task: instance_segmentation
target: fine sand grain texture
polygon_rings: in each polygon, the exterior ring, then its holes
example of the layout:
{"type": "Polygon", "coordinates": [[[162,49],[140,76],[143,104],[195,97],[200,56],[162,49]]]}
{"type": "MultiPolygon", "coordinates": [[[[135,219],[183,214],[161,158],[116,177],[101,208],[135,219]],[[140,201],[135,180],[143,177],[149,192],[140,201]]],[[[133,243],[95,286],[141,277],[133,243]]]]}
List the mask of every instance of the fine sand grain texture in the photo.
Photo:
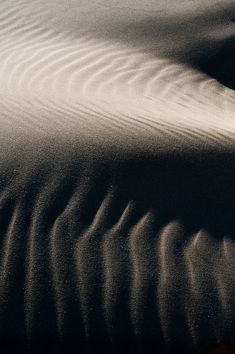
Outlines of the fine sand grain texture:
{"type": "Polygon", "coordinates": [[[199,353],[202,348],[231,348],[235,341],[235,54],[235,5],[233,0],[145,0],[0,0],[0,285],[0,352],[7,353],[151,353],[170,354],[199,353]]]}

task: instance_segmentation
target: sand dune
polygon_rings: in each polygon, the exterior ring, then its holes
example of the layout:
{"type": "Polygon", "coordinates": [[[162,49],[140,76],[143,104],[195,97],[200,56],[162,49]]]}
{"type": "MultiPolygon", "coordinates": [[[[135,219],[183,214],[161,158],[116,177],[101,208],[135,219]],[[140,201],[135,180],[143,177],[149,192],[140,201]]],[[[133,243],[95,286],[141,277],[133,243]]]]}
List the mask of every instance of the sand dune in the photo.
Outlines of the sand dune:
{"type": "MultiPolygon", "coordinates": [[[[173,135],[176,140],[191,138],[194,144],[201,141],[210,145],[227,144],[233,139],[234,91],[218,83],[218,81],[200,70],[190,61],[190,50],[187,41],[183,42],[180,34],[180,52],[185,52],[181,59],[175,57],[175,37],[167,34],[168,16],[176,27],[180,18],[178,14],[161,16],[153,29],[143,33],[137,27],[134,39],[124,40],[115,28],[115,22],[129,18],[130,27],[133,21],[142,23],[139,18],[141,9],[136,5],[138,16],[123,15],[129,8],[118,10],[110,28],[109,37],[103,34],[107,19],[101,16],[104,4],[97,3],[97,23],[98,29],[95,34],[87,6],[81,3],[77,10],[73,1],[69,6],[67,15],[65,11],[65,24],[63,32],[56,21],[62,20],[66,4],[62,1],[44,7],[42,2],[38,1],[33,5],[29,2],[17,2],[1,1],[1,69],[3,102],[7,99],[5,111],[8,126],[12,123],[14,130],[23,123],[34,131],[38,127],[51,133],[60,126],[74,131],[75,127],[87,134],[87,129],[96,130],[98,125],[104,127],[99,129],[101,136],[111,132],[126,136],[134,134],[140,136],[146,130],[156,136],[166,135],[168,140],[173,135]],[[167,40],[163,35],[157,35],[158,26],[163,33],[163,20],[166,25],[167,40]],[[22,119],[10,113],[16,106],[22,113],[22,119]],[[156,55],[148,47],[150,42],[153,48],[153,38],[156,42],[156,55]],[[84,27],[79,23],[84,21],[83,16],[91,21],[84,27]],[[71,19],[70,27],[66,22],[71,16],[71,11],[76,12],[71,19]],[[74,25],[79,26],[75,35],[75,31],[74,25]],[[26,118],[30,110],[30,121],[26,118]],[[40,120],[37,116],[40,109],[40,120]],[[183,58],[188,55],[188,61],[183,58]],[[138,30],[140,40],[138,44],[138,30]]],[[[215,25],[205,21],[199,10],[197,29],[202,27],[208,36],[218,36],[218,24],[224,32],[224,41],[234,33],[233,21],[227,19],[226,7],[224,4],[225,18],[221,17],[221,10],[218,6],[218,15],[214,8],[212,13],[215,17],[215,25]]],[[[197,37],[190,46],[199,47],[198,52],[203,51],[205,38],[201,49],[200,42],[197,37]]],[[[219,40],[211,39],[212,47],[211,52],[216,51],[218,46],[217,42],[223,42],[219,40]]],[[[186,20],[185,29],[181,23],[180,30],[184,36],[188,25],[186,20]]],[[[186,14],[186,19],[191,19],[188,8],[186,14]]],[[[154,11],[154,5],[149,5],[149,11],[154,11]]],[[[162,10],[159,4],[155,10],[162,10]]],[[[131,37],[137,25],[130,32],[131,37]]],[[[234,42],[231,38],[231,49],[234,42]]],[[[232,7],[228,4],[228,10],[232,7]]]]}
{"type": "MultiPolygon", "coordinates": [[[[45,157],[40,153],[42,162],[32,158],[23,169],[8,172],[8,180],[1,194],[1,323],[1,332],[6,336],[14,336],[22,341],[26,338],[33,347],[40,345],[49,335],[48,345],[56,339],[57,345],[63,340],[69,352],[74,344],[78,348],[90,344],[92,348],[109,348],[120,345],[120,351],[136,349],[136,345],[146,352],[168,345],[172,352],[180,345],[183,352],[189,350],[193,352],[206,340],[232,340],[234,332],[234,219],[234,196],[217,190],[221,182],[232,188],[234,166],[225,176],[218,157],[207,172],[208,162],[195,159],[195,163],[184,158],[177,161],[165,159],[161,162],[152,160],[149,164],[139,161],[108,163],[96,163],[80,158],[76,166],[77,154],[72,152],[74,148],[70,147],[70,161],[61,160],[59,151],[53,154],[55,163],[49,167],[47,160],[52,161],[52,156],[45,157]],[[164,171],[168,160],[168,172],[164,171]],[[189,207],[193,201],[193,208],[189,207]]],[[[1,173],[7,177],[7,169],[1,173]]]]}
{"type": "Polygon", "coordinates": [[[138,353],[158,352],[167,353],[197,353],[204,343],[221,341],[230,343],[235,339],[234,262],[234,249],[235,97],[234,91],[235,29],[232,15],[235,8],[232,1],[176,1],[151,1],[129,0],[124,3],[115,1],[39,0],[0,0],[0,7],[0,145],[0,315],[0,342],[6,352],[22,351],[51,353],[83,351],[89,353],[103,352],[138,353]]]}

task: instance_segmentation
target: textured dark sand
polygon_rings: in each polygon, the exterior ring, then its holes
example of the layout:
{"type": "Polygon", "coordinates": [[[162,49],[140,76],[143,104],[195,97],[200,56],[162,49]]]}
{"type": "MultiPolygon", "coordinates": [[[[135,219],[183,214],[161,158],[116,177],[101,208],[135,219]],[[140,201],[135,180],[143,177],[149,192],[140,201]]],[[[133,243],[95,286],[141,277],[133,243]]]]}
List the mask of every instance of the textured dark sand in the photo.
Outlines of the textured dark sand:
{"type": "Polygon", "coordinates": [[[235,32],[234,23],[235,7],[233,1],[146,1],[0,0],[0,307],[0,352],[75,353],[200,353],[211,352],[217,342],[225,343],[219,348],[227,348],[235,339],[235,97],[234,90],[235,32]]]}

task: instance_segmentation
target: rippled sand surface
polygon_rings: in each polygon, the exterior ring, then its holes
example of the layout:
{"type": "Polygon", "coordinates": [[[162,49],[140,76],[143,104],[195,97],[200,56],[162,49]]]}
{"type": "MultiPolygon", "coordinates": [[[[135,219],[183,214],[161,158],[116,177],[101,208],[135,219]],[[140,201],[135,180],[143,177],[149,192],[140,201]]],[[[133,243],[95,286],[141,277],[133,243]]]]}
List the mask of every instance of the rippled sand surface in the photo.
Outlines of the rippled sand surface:
{"type": "Polygon", "coordinates": [[[233,21],[235,10],[234,1],[176,1],[52,0],[0,0],[0,11],[0,254],[0,343],[10,352],[17,348],[42,353],[83,351],[89,353],[105,352],[136,353],[177,353],[197,353],[206,342],[232,343],[235,337],[235,246],[234,242],[235,222],[235,68],[235,25],[233,21]]]}
{"type": "Polygon", "coordinates": [[[0,30],[0,41],[1,51],[0,62],[2,127],[32,134],[55,134],[59,131],[63,133],[70,131],[87,136],[98,135],[98,139],[105,138],[112,141],[118,134],[120,144],[137,136],[137,139],[149,137],[154,140],[166,140],[169,148],[181,145],[201,144],[226,146],[234,141],[234,91],[200,69],[201,61],[206,65],[206,71],[211,71],[205,61],[215,61],[226,44],[231,47],[227,60],[223,60],[217,65],[231,70],[231,81],[235,74],[229,66],[235,56],[234,41],[234,25],[232,21],[233,7],[231,2],[224,1],[204,2],[193,5],[187,1],[178,1],[178,5],[172,6],[171,2],[151,1],[146,3],[129,1],[119,5],[114,1],[64,1],[20,1],[1,1],[0,30]]]}

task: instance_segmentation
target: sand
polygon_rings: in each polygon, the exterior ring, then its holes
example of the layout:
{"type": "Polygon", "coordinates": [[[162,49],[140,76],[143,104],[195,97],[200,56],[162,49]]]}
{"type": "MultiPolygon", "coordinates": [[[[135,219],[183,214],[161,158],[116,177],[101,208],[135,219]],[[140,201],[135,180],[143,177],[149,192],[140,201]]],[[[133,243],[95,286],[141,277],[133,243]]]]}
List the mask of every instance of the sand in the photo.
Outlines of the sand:
{"type": "Polygon", "coordinates": [[[234,2],[225,0],[174,1],[54,0],[0,0],[0,9],[0,277],[0,343],[5,352],[72,353],[114,353],[196,353],[209,342],[231,344],[235,337],[235,261],[234,233],[235,229],[235,92],[235,45],[234,2]]]}

